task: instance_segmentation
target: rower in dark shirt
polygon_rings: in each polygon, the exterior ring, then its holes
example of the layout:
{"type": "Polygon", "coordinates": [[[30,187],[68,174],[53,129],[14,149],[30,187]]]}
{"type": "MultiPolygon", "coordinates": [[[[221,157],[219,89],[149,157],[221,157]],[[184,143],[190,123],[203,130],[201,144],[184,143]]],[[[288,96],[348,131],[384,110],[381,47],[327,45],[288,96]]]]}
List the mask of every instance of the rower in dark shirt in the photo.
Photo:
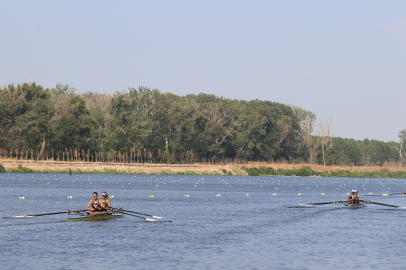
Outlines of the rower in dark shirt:
{"type": "Polygon", "coordinates": [[[89,210],[91,215],[94,214],[105,211],[104,209],[104,205],[101,200],[98,199],[98,194],[99,193],[95,192],[93,194],[93,199],[89,201],[89,202],[86,209],[89,210]]]}

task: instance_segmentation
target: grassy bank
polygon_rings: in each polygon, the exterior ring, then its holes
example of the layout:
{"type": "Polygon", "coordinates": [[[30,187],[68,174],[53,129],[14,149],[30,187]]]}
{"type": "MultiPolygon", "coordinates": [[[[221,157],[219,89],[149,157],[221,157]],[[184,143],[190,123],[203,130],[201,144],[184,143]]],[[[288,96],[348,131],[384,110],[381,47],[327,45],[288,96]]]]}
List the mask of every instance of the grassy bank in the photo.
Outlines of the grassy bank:
{"type": "Polygon", "coordinates": [[[334,177],[356,177],[379,178],[406,178],[406,167],[378,167],[366,166],[362,167],[338,166],[325,166],[313,164],[292,164],[270,163],[259,162],[246,164],[233,164],[221,165],[199,164],[184,165],[176,164],[172,165],[164,164],[143,164],[109,163],[77,162],[35,161],[5,160],[0,160],[0,172],[40,173],[68,173],[71,168],[75,174],[79,173],[88,174],[139,174],[162,175],[239,175],[262,176],[274,175],[293,176],[311,176],[334,177]]]}
{"type": "Polygon", "coordinates": [[[406,178],[406,172],[402,171],[398,171],[394,172],[386,168],[384,168],[379,171],[372,171],[366,172],[342,170],[338,171],[323,172],[319,172],[312,170],[309,166],[304,166],[299,169],[280,169],[282,168],[276,170],[271,167],[258,167],[260,168],[252,167],[249,168],[245,167],[241,168],[249,175],[254,176],[271,176],[275,175],[292,176],[310,176],[333,177],[344,177],[377,178],[406,178]]]}
{"type": "MultiPolygon", "coordinates": [[[[228,172],[225,170],[210,172],[205,171],[201,172],[189,171],[176,171],[178,172],[168,171],[164,170],[156,172],[151,172],[147,173],[143,171],[136,171],[120,170],[106,168],[102,170],[83,170],[79,169],[73,170],[73,174],[134,174],[143,175],[147,174],[152,175],[224,175],[224,174],[228,175],[232,175],[231,172],[228,172]]],[[[69,171],[65,169],[63,170],[39,170],[31,169],[20,165],[16,168],[4,169],[5,170],[0,172],[9,172],[30,173],[69,173],[69,171]]]]}

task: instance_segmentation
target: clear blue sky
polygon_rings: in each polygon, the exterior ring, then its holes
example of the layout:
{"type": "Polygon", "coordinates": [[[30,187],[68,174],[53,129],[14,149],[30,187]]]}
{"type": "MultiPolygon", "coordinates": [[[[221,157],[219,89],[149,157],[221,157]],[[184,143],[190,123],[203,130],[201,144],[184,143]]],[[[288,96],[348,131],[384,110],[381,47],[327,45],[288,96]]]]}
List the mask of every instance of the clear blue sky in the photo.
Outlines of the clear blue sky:
{"type": "Polygon", "coordinates": [[[112,93],[132,87],[144,86],[179,95],[204,92],[233,99],[257,99],[294,104],[320,115],[333,116],[337,127],[336,136],[359,139],[397,140],[398,131],[406,128],[406,1],[220,1],[37,1],[0,1],[0,87],[12,83],[35,82],[46,87],[54,87],[56,83],[69,84],[80,92],[92,91],[102,93],[112,93]]]}

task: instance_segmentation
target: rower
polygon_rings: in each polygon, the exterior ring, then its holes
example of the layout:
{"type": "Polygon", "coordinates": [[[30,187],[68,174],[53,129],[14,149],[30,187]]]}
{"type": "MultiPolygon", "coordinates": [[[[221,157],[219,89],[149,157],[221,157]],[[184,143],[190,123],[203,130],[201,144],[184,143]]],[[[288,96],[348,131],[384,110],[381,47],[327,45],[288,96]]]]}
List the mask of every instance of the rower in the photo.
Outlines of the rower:
{"type": "Polygon", "coordinates": [[[94,214],[101,212],[103,212],[104,208],[104,204],[98,199],[98,194],[99,193],[95,192],[93,194],[93,199],[89,201],[89,202],[86,209],[89,210],[91,215],[94,214]]]}
{"type": "Polygon", "coordinates": [[[359,198],[358,191],[354,189],[350,192],[352,193],[348,195],[348,201],[350,205],[354,204],[358,204],[359,202],[359,198]]]}
{"type": "Polygon", "coordinates": [[[101,201],[103,204],[105,209],[110,210],[112,209],[110,201],[108,199],[108,194],[106,192],[102,192],[102,197],[101,201]]]}

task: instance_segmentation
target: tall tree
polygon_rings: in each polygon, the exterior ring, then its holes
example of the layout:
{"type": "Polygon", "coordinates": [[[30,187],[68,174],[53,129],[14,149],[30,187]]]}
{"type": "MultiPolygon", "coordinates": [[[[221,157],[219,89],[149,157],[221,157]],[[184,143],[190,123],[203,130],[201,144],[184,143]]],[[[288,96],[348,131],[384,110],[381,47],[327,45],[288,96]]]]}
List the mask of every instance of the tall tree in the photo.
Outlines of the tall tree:
{"type": "Polygon", "coordinates": [[[326,166],[325,155],[326,150],[332,147],[332,139],[334,135],[335,131],[335,127],[333,125],[333,118],[331,117],[320,117],[317,123],[316,128],[316,133],[318,140],[319,144],[321,147],[322,153],[322,157],[323,165],[326,166]]]}

